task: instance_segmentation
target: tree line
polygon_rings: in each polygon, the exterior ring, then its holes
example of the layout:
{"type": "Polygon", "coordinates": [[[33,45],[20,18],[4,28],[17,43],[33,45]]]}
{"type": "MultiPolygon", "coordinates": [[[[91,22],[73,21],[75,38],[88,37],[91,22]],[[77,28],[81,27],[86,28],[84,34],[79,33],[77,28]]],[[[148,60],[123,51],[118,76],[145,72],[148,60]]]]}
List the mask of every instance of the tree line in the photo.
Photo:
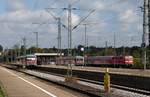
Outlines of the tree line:
{"type": "MultiPolygon", "coordinates": [[[[119,47],[114,49],[112,46],[106,48],[102,47],[91,46],[85,47],[82,45],[78,45],[77,47],[72,49],[72,56],[115,56],[113,55],[117,56],[121,56],[130,55],[134,57],[134,64],[138,67],[142,68],[143,66],[141,61],[142,53],[142,48],[137,46],[129,47],[119,47]],[[81,48],[84,48],[84,51],[81,50],[81,48]]],[[[11,49],[7,49],[3,50],[3,48],[0,44],[0,52],[2,52],[3,56],[3,61],[9,61],[7,62],[15,61],[18,56],[23,56],[27,54],[42,53],[57,53],[58,51],[59,50],[55,47],[51,48],[38,48],[34,47],[34,46],[29,48],[25,48],[24,46],[19,47],[18,45],[13,45],[15,46],[11,49]]],[[[147,52],[147,63],[149,68],[150,66],[150,46],[149,47],[148,46],[146,50],[147,52]]],[[[64,54],[66,57],[68,53],[68,49],[62,49],[61,52],[64,53],[64,54]]]]}

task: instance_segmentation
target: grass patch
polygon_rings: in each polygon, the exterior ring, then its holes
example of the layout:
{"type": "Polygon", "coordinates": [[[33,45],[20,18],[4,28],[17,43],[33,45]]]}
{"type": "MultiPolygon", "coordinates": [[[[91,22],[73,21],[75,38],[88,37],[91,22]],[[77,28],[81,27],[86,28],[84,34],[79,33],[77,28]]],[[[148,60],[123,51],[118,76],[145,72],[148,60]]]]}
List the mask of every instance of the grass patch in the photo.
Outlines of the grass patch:
{"type": "Polygon", "coordinates": [[[6,93],[5,89],[4,89],[2,84],[0,82],[0,97],[8,97],[6,94],[6,93]]]}

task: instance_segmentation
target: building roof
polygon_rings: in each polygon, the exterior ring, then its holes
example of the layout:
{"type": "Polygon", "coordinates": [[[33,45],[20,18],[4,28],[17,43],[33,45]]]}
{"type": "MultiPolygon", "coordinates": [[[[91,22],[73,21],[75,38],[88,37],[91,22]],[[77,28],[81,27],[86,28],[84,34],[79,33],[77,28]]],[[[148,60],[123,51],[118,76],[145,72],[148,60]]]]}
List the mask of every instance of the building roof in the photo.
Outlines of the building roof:
{"type": "MultiPolygon", "coordinates": [[[[36,53],[34,54],[27,55],[25,56],[20,56],[16,58],[19,58],[32,57],[41,56],[57,56],[61,54],[53,53],[36,53]]],[[[62,53],[62,57],[64,54],[65,53],[62,53]]]]}
{"type": "MultiPolygon", "coordinates": [[[[33,55],[38,56],[57,56],[61,54],[56,53],[36,53],[33,55]]],[[[62,55],[64,55],[63,52],[62,55]]]]}

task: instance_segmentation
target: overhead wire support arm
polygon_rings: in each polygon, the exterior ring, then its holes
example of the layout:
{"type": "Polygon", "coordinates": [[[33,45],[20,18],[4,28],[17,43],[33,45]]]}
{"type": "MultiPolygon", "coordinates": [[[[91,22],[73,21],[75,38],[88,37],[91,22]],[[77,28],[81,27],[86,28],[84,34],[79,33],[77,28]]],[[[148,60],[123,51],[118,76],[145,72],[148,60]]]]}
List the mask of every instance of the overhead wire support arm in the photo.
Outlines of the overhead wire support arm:
{"type": "MultiPolygon", "coordinates": [[[[61,17],[57,17],[50,11],[47,9],[57,9],[55,8],[45,8],[46,12],[48,12],[57,22],[60,18],[61,17]]],[[[66,29],[68,29],[66,25],[61,22],[60,22],[62,26],[66,29]]],[[[63,9],[63,8],[62,7],[62,9],[63,9]]]]}
{"type": "Polygon", "coordinates": [[[51,12],[52,11],[47,10],[52,8],[45,8],[48,13],[56,20],[59,18],[57,17],[51,12]]]}
{"type": "Polygon", "coordinates": [[[91,10],[90,12],[86,17],[82,18],[82,20],[75,26],[74,26],[72,30],[76,29],[80,24],[81,26],[81,23],[87,19],[90,15],[96,11],[95,9],[91,10]]]}
{"type": "MultiPolygon", "coordinates": [[[[57,52],[58,56],[62,57],[61,56],[62,54],[61,53],[61,24],[64,28],[68,28],[63,24],[61,22],[61,18],[57,16],[54,15],[51,11],[47,10],[46,10],[54,19],[55,20],[57,21],[58,27],[58,38],[57,36],[58,42],[58,48],[57,52]]],[[[49,8],[48,7],[48,9],[49,9],[49,8]]],[[[59,62],[58,63],[59,65],[59,62]]]]}
{"type": "Polygon", "coordinates": [[[80,1],[81,0],[77,0],[75,1],[70,4],[71,6],[80,1]]]}

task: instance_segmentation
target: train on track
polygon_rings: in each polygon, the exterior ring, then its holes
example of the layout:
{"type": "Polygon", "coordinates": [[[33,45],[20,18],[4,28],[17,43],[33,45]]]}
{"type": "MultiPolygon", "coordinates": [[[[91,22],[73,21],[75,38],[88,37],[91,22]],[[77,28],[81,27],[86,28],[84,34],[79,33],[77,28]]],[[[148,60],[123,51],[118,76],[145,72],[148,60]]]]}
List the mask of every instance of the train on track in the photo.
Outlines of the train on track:
{"type": "Polygon", "coordinates": [[[93,66],[107,66],[114,67],[112,66],[119,67],[129,67],[133,66],[134,62],[133,60],[133,56],[89,56],[85,57],[78,56],[74,57],[67,57],[57,58],[57,61],[55,62],[59,62],[57,64],[65,65],[68,64],[80,65],[93,66]]]}
{"type": "MultiPolygon", "coordinates": [[[[119,67],[129,67],[133,66],[134,62],[133,60],[133,56],[89,56],[85,57],[81,56],[70,57],[66,57],[62,56],[64,57],[56,57],[54,61],[54,58],[53,60],[53,64],[63,65],[72,64],[78,66],[84,65],[89,66],[107,66],[114,67],[112,66],[119,67]]],[[[18,64],[19,62],[19,64],[34,65],[46,65],[44,64],[37,64],[39,63],[44,63],[39,61],[43,61],[41,60],[35,56],[33,55],[29,55],[25,57],[24,56],[20,57],[19,58],[18,64]]],[[[52,62],[48,62],[47,64],[51,64],[52,62]]]]}
{"type": "Polygon", "coordinates": [[[30,65],[37,65],[37,60],[36,56],[32,55],[28,55],[26,56],[21,56],[17,58],[17,64],[30,65]]]}

